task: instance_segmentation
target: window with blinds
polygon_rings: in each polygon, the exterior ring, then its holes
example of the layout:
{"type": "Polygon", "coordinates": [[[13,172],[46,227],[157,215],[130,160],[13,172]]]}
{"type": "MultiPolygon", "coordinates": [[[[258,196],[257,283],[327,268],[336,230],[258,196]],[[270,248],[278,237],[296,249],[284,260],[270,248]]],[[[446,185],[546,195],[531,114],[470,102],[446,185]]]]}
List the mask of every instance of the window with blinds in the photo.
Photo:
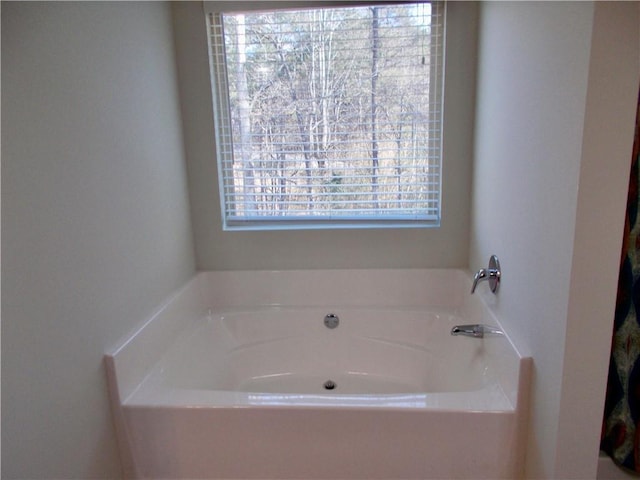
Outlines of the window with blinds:
{"type": "Polygon", "coordinates": [[[217,151],[224,225],[225,229],[406,226],[438,226],[440,221],[444,14],[442,2],[398,4],[243,12],[209,12],[210,50],[217,151]]]}

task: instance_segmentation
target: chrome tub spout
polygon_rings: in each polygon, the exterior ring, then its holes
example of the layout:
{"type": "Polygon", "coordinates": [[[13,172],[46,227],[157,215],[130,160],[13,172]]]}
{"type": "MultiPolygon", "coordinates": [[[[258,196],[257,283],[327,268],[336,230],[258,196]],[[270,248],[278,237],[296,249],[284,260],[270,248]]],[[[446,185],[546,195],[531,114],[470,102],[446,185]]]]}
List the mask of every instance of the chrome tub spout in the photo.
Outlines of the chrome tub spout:
{"type": "Polygon", "coordinates": [[[458,325],[453,327],[451,331],[451,335],[456,336],[468,336],[478,338],[482,338],[486,335],[505,335],[499,328],[491,326],[480,324],[471,324],[469,325],[458,325]]]}

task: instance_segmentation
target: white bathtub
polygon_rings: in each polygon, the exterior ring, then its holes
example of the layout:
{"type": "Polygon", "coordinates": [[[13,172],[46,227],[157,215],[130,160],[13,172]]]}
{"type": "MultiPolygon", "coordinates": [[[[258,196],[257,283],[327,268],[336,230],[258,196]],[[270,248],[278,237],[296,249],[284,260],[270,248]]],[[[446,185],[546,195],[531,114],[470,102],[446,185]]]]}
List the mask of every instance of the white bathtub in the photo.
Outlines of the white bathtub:
{"type": "Polygon", "coordinates": [[[477,295],[469,295],[470,275],[458,270],[354,270],[346,271],[234,272],[202,272],[160,308],[158,312],[106,356],[112,402],[126,477],[137,478],[517,478],[522,474],[524,429],[530,360],[519,355],[505,335],[474,338],[449,335],[455,324],[481,323],[499,326],[477,295]],[[337,328],[327,328],[323,320],[328,313],[340,317],[337,328]]]}

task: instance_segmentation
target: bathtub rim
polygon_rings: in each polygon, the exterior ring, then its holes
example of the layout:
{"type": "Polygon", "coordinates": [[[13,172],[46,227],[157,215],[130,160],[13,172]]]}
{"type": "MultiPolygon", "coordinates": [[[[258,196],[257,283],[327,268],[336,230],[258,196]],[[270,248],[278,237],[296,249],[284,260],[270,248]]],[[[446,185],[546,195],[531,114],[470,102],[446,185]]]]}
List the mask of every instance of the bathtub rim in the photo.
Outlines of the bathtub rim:
{"type": "MultiPolygon", "coordinates": [[[[348,394],[286,393],[244,392],[239,391],[175,388],[164,386],[160,380],[150,377],[128,398],[120,405],[125,408],[189,408],[234,409],[238,408],[277,409],[331,409],[412,411],[513,413],[517,407],[497,381],[479,389],[459,392],[439,392],[399,394],[348,394]]],[[[520,375],[525,376],[526,360],[520,366],[520,375]]]]}
{"type": "MultiPolygon", "coordinates": [[[[376,306],[410,308],[450,306],[479,308],[480,315],[476,322],[503,328],[480,295],[465,295],[471,288],[472,276],[468,269],[356,269],[292,270],[199,271],[181,287],[166,297],[155,310],[105,353],[104,360],[111,391],[115,393],[119,404],[125,403],[151,373],[163,354],[175,340],[199,322],[212,308],[261,307],[301,306],[318,307],[328,304],[342,304],[346,307],[360,307],[371,308],[376,306]],[[301,276],[324,277],[334,292],[340,289],[339,284],[350,285],[353,278],[366,278],[365,291],[372,283],[379,282],[394,285],[407,277],[423,280],[407,297],[381,302],[380,297],[372,296],[377,300],[377,304],[361,300],[340,302],[335,299],[321,302],[278,302],[268,301],[257,304],[242,298],[230,298],[225,291],[217,293],[217,298],[211,298],[211,284],[217,280],[232,287],[243,284],[248,280],[267,286],[277,294],[279,287],[274,288],[274,279],[289,278],[289,285],[299,286],[301,276]],[[442,302],[442,291],[447,292],[453,286],[458,286],[452,298],[442,302]],[[429,295],[421,295],[424,290],[429,295]]],[[[506,331],[500,338],[507,342],[508,348],[521,362],[529,357],[522,354],[506,331]]],[[[513,404],[517,403],[517,398],[507,393],[513,404]]],[[[479,339],[460,338],[460,340],[478,341],[479,339]]]]}

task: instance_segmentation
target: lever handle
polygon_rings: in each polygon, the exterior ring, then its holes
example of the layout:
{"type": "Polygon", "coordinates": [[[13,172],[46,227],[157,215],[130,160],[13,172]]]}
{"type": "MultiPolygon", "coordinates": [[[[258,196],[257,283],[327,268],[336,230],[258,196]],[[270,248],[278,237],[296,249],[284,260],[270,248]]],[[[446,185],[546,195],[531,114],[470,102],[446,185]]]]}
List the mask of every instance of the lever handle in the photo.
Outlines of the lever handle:
{"type": "Polygon", "coordinates": [[[499,286],[501,274],[500,264],[497,255],[492,255],[489,261],[489,265],[487,269],[482,268],[474,275],[474,279],[471,291],[472,295],[474,293],[478,283],[484,280],[488,280],[491,291],[495,294],[497,291],[499,286]]]}
{"type": "Polygon", "coordinates": [[[474,293],[478,283],[479,282],[483,280],[487,279],[487,270],[483,268],[482,268],[474,275],[474,279],[471,291],[472,295],[474,293]]]}

